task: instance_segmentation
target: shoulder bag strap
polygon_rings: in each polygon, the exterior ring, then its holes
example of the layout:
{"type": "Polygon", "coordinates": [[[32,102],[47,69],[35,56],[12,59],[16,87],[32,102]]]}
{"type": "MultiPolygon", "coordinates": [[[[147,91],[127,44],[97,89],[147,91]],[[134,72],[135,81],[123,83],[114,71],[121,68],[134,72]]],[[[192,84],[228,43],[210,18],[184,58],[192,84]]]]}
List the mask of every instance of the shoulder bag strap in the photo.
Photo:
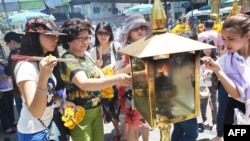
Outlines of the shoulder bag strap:
{"type": "Polygon", "coordinates": [[[47,128],[43,121],[39,118],[38,117],[38,121],[46,128],[44,129],[48,129],[48,126],[47,128]]]}
{"type": "Polygon", "coordinates": [[[117,56],[116,53],[116,49],[114,43],[115,42],[112,42],[111,51],[111,64],[115,64],[117,58],[115,57],[117,56]]]}

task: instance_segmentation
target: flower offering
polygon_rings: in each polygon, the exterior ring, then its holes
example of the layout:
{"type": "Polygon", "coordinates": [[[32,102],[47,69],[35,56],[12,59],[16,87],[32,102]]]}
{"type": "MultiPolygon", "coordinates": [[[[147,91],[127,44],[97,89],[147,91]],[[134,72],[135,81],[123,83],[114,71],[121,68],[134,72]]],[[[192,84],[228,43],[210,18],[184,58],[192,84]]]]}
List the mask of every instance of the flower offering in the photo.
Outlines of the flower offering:
{"type": "MultiPolygon", "coordinates": [[[[101,92],[102,97],[105,98],[112,98],[114,95],[114,91],[112,86],[110,87],[104,88],[101,92]]],[[[112,69],[111,65],[107,65],[109,66],[105,66],[102,70],[102,71],[104,74],[104,75],[108,77],[109,76],[110,76],[114,75],[113,71],[113,67],[112,69]]]]}
{"type": "Polygon", "coordinates": [[[64,123],[64,126],[70,129],[72,129],[81,122],[84,118],[85,113],[85,109],[81,106],[77,106],[77,108],[75,109],[71,108],[67,108],[64,110],[64,114],[61,118],[64,123]]]}

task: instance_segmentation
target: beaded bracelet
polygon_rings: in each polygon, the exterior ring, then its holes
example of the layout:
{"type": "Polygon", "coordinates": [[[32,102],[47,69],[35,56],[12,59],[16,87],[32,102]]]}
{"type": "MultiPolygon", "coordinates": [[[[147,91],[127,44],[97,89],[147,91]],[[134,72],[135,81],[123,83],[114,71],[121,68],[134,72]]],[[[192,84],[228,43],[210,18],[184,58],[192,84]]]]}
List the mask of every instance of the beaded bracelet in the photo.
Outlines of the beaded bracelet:
{"type": "Polygon", "coordinates": [[[37,86],[36,91],[43,93],[48,93],[48,89],[42,89],[38,87],[37,86]]]}

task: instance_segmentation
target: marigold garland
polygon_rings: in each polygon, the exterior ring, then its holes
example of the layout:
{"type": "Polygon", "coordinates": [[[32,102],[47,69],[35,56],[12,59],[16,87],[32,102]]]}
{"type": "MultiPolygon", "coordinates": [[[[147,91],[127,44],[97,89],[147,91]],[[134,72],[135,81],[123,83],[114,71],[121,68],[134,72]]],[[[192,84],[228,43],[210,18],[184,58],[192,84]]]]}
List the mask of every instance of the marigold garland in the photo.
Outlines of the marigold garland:
{"type": "Polygon", "coordinates": [[[220,21],[219,23],[215,23],[213,29],[215,31],[219,33],[221,33],[222,27],[222,23],[220,21]]]}
{"type": "MultiPolygon", "coordinates": [[[[110,87],[104,88],[101,92],[102,97],[107,98],[112,98],[114,95],[113,87],[112,86],[110,87]]],[[[105,66],[102,70],[102,72],[105,74],[103,75],[109,76],[113,76],[114,75],[112,67],[109,65],[107,66],[105,66]]]]}
{"type": "Polygon", "coordinates": [[[64,126],[70,129],[72,129],[77,125],[84,119],[85,113],[85,109],[81,106],[77,106],[77,108],[76,109],[70,108],[71,107],[65,109],[64,111],[64,115],[61,118],[64,123],[64,126]]]}

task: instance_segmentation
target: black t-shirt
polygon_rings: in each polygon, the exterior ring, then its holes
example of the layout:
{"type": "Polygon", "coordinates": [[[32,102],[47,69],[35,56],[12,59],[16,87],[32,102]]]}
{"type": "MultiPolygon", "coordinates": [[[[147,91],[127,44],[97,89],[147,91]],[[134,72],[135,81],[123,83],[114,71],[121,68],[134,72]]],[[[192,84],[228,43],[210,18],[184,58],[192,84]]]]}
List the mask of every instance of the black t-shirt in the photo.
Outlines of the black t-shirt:
{"type": "Polygon", "coordinates": [[[12,69],[14,69],[12,65],[11,55],[16,54],[18,54],[20,50],[20,48],[15,48],[17,49],[12,50],[9,55],[8,59],[8,63],[5,67],[4,69],[4,73],[9,76],[13,75],[12,74],[11,71],[12,73],[12,69]]]}

